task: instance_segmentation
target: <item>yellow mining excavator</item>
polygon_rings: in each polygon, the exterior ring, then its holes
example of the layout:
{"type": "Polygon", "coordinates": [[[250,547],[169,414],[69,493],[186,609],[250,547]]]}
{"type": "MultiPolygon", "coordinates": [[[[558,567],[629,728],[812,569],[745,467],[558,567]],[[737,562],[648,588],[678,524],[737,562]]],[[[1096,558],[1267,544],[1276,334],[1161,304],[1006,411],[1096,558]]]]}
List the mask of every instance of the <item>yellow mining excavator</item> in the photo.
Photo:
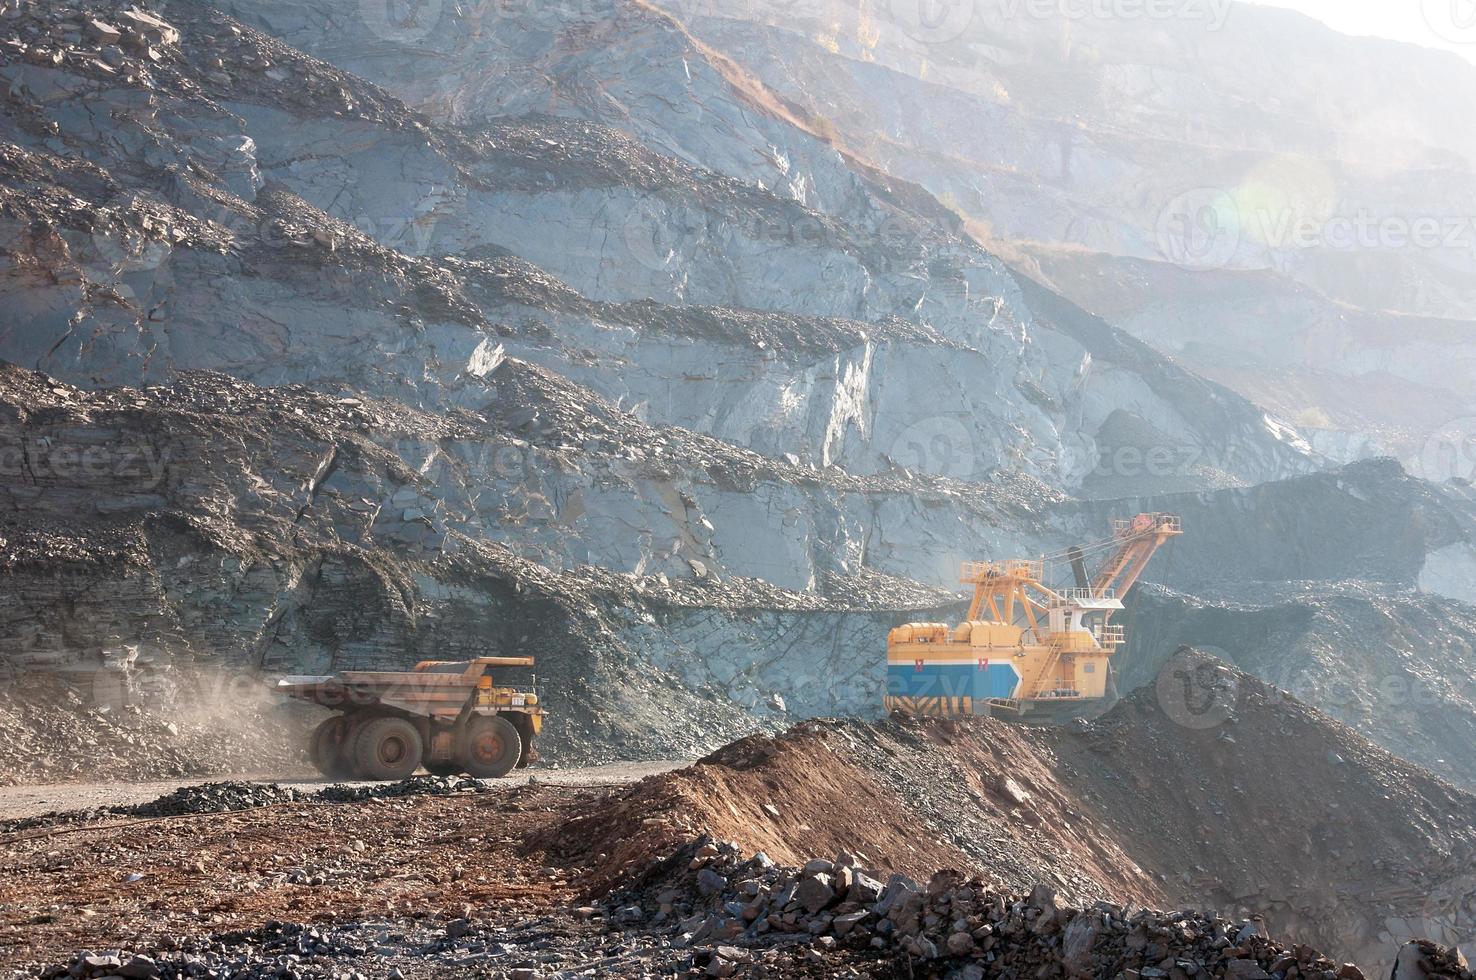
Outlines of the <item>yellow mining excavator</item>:
{"type": "Polygon", "coordinates": [[[1054,721],[1109,704],[1114,691],[1111,681],[1111,657],[1125,642],[1123,626],[1111,624],[1112,614],[1124,608],[1121,599],[1135,583],[1160,547],[1183,532],[1180,518],[1173,515],[1153,513],[1113,522],[1112,537],[1047,558],[964,563],[961,581],[975,590],[966,621],[954,627],[924,622],[897,627],[889,633],[886,709],[924,716],[997,715],[1025,720],[1054,721]],[[1075,586],[1055,589],[1044,584],[1051,561],[1060,561],[1071,569],[1075,586]],[[1087,573],[1088,561],[1101,562],[1094,575],[1087,573]]]}

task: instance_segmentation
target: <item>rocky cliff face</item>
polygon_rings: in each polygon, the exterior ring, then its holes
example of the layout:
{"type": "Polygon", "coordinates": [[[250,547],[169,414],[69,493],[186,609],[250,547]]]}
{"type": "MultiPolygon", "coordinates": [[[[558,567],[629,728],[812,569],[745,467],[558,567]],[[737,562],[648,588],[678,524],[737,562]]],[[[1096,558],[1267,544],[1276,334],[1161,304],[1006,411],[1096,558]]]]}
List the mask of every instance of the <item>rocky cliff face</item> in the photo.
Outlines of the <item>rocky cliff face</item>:
{"type": "MultiPolygon", "coordinates": [[[[759,141],[788,160],[795,142],[816,160],[794,179],[831,194],[787,195],[766,176],[672,159],[605,127],[630,120],[586,108],[545,119],[479,88],[476,117],[453,128],[417,117],[385,92],[199,10],[173,15],[183,29],[233,39],[226,52],[186,45],[161,65],[199,85],[146,86],[147,99],[167,104],[173,162],[140,160],[125,142],[77,132],[74,153],[118,176],[202,160],[197,143],[234,146],[239,187],[220,177],[203,215],[228,227],[224,258],[203,275],[179,272],[196,258],[188,247],[145,254],[134,296],[169,293],[168,337],[146,323],[95,339],[92,312],[57,297],[27,299],[50,313],[11,354],[18,362],[68,378],[124,383],[148,368],[224,368],[267,384],[342,375],[370,358],[377,384],[404,383],[431,400],[451,381],[480,376],[492,345],[535,360],[650,418],[697,429],[768,454],[865,473],[896,465],[965,477],[1008,466],[1056,486],[1076,487],[1091,472],[1103,423],[1121,407],[1182,442],[1201,444],[1232,478],[1254,481],[1294,470],[1305,463],[1305,448],[1268,425],[1247,404],[1154,375],[1164,367],[1095,359],[1068,313],[1044,318],[999,260],[936,223],[938,208],[854,165],[796,125],[740,103],[746,92],[711,67],[691,79],[633,74],[620,49],[593,48],[610,61],[573,60],[571,86],[643,82],[642,101],[655,107],[657,92],[691,101],[734,102],[754,124],[725,137],[731,155],[756,153],[759,141]],[[354,229],[318,227],[301,202],[354,225],[385,250],[358,277],[291,251],[297,245],[330,252],[354,229]],[[753,310],[747,318],[600,305],[633,299],[753,310]],[[445,261],[494,262],[511,251],[563,279],[501,273],[445,261]],[[382,337],[400,355],[387,366],[376,357],[380,344],[354,346],[347,338],[382,337]],[[926,378],[940,396],[922,413],[911,396],[926,378]],[[812,323],[817,316],[863,322],[866,329],[812,323]],[[1210,419],[1196,417],[1205,398],[1221,403],[1210,419]],[[249,81],[208,64],[230,61],[249,81]],[[260,238],[286,251],[256,251],[260,238]]],[[[611,2],[577,14],[557,7],[533,19],[524,48],[453,52],[493,81],[521,90],[488,63],[539,63],[551,39],[617,31],[694,60],[704,53],[671,21],[641,6],[611,2]]],[[[52,123],[34,93],[60,84],[53,101],[88,91],[86,80],[48,69],[32,84],[28,65],[11,86],[43,129],[52,123]]],[[[254,18],[312,49],[350,20],[366,32],[356,4],[322,5],[337,17],[293,30],[276,26],[269,3],[254,18]]],[[[450,19],[436,27],[461,42],[463,25],[450,19]]],[[[22,140],[22,152],[53,152],[44,142],[22,140]]],[[[650,108],[670,129],[683,116],[650,108]]],[[[197,202],[181,198],[170,205],[194,213],[197,202]]]]}
{"type": "MultiPolygon", "coordinates": [[[[1372,39],[1343,37],[1296,13],[1245,3],[1164,5],[1155,13],[1109,4],[1068,11],[1050,4],[951,4],[919,19],[916,6],[843,1],[792,4],[669,1],[702,40],[732,56],[800,111],[823,117],[853,152],[936,193],[1000,250],[1083,305],[1265,406],[1318,432],[1321,449],[1347,460],[1392,451],[1433,479],[1473,475],[1470,321],[1476,289],[1473,148],[1456,121],[1476,97],[1476,72],[1462,58],[1372,39]]],[[[1427,18],[1437,33],[1447,12],[1431,10],[1427,18]]]]}
{"type": "MultiPolygon", "coordinates": [[[[1239,588],[1294,595],[1296,581],[1360,579],[1469,599],[1471,509],[1458,488],[1435,489],[1381,464],[1313,475],[1327,460],[1293,427],[1096,316],[1001,259],[944,188],[911,167],[928,143],[890,157],[848,139],[843,119],[806,103],[750,40],[801,48],[818,97],[839,91],[839,67],[898,75],[917,43],[880,26],[873,61],[770,24],[620,0],[574,5],[428,5],[406,20],[345,0],[158,4],[7,5],[0,73],[0,289],[13,316],[0,326],[0,431],[6,468],[5,562],[17,601],[2,614],[8,661],[34,668],[94,664],[117,638],[175,657],[265,672],[393,665],[488,650],[535,652],[556,718],[549,747],[566,758],[686,754],[794,717],[878,710],[884,633],[896,620],[953,618],[960,559],[1059,551],[1135,507],[1182,509],[1192,529],[1157,577],[1214,603],[1239,588]]],[[[1371,715],[1345,717],[1388,745],[1396,734],[1371,715]]],[[[1424,761],[1432,740],[1393,745],[1424,761]]]]}

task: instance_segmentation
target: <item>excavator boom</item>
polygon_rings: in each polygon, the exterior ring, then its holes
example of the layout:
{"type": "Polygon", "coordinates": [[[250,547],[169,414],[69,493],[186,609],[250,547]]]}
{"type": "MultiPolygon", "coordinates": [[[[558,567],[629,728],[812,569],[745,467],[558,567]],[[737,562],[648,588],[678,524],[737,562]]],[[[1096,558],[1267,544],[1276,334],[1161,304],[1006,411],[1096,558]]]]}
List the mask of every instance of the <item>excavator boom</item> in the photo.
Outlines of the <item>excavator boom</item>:
{"type": "Polygon", "coordinates": [[[1182,534],[1182,521],[1178,516],[1164,514],[1141,514],[1130,521],[1114,521],[1114,538],[1119,544],[1093,580],[1092,588],[1098,595],[1113,591],[1124,596],[1136,582],[1157,551],[1171,538],[1182,534]]]}

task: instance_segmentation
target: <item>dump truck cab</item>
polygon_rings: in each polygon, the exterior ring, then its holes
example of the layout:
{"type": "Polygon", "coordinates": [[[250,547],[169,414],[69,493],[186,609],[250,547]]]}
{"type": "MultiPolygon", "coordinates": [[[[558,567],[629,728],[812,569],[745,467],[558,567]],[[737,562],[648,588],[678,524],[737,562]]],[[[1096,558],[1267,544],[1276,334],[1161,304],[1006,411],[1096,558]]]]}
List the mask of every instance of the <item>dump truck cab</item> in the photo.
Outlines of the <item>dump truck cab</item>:
{"type": "Polygon", "coordinates": [[[344,671],[333,675],[283,677],[277,689],[287,697],[314,703],[335,712],[314,730],[308,752],[319,771],[329,778],[390,780],[406,778],[422,765],[434,775],[463,773],[479,778],[498,778],[537,759],[534,745],[546,715],[534,684],[507,686],[494,682],[493,668],[533,667],[532,657],[482,657],[464,661],[421,661],[410,671],[344,671]]]}

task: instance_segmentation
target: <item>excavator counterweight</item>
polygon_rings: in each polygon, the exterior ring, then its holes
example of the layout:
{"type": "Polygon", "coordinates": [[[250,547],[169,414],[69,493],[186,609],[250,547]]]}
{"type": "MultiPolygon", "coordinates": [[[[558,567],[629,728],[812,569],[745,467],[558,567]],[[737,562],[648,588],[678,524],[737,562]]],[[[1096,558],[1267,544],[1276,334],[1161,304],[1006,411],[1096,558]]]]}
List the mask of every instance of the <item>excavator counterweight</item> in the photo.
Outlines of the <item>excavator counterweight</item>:
{"type": "Polygon", "coordinates": [[[1107,705],[1111,691],[1111,658],[1127,641],[1123,627],[1109,621],[1160,547],[1183,532],[1180,517],[1166,514],[1141,514],[1130,520],[1114,521],[1112,537],[1047,558],[965,563],[959,578],[974,589],[966,621],[951,628],[943,624],[909,624],[892,629],[888,639],[887,710],[926,716],[998,715],[1045,720],[1107,705]],[[1054,588],[1045,584],[1046,571],[1054,559],[1065,563],[1075,585],[1054,588]],[[1100,559],[1095,575],[1087,573],[1087,560],[1100,559]]]}

